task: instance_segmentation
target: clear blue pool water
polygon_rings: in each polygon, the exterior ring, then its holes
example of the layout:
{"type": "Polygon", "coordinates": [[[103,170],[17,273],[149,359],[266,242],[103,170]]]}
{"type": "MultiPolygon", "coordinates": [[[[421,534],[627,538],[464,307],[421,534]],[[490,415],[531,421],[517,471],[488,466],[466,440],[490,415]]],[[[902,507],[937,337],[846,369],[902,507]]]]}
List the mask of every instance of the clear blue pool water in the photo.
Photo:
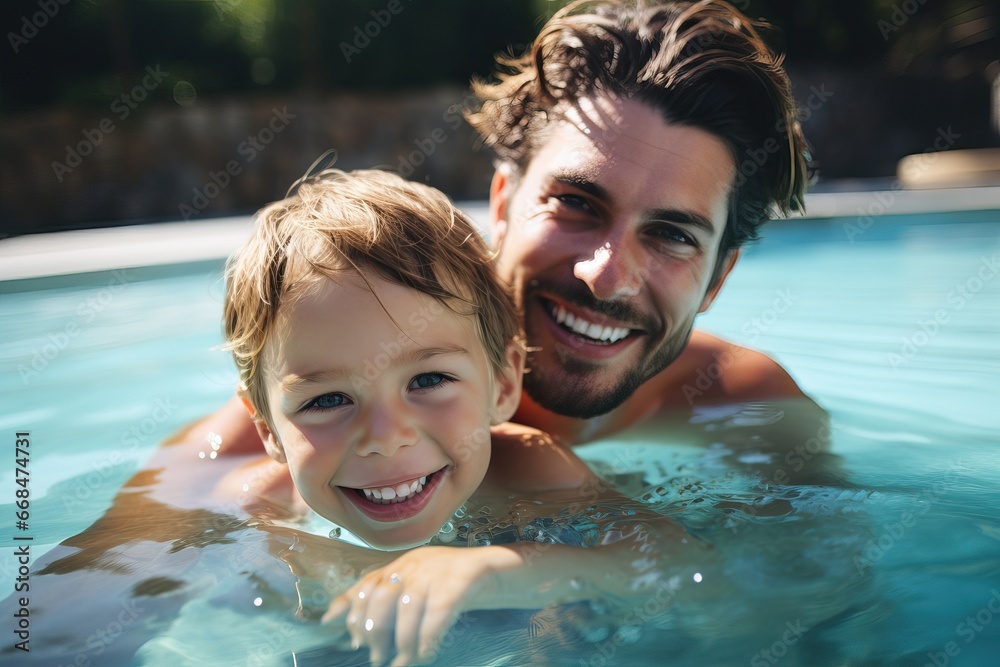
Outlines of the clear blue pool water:
{"type": "MultiPolygon", "coordinates": [[[[830,414],[830,451],[775,447],[795,405],[757,404],[700,412],[688,423],[666,421],[578,451],[645,504],[672,515],[714,546],[728,587],[724,596],[686,599],[671,606],[653,604],[636,624],[620,628],[581,608],[469,616],[442,664],[666,664],[717,665],[996,665],[1000,654],[1000,264],[1000,210],[881,218],[858,233],[857,219],[803,220],[773,224],[760,244],[749,247],[719,299],[697,326],[773,354],[830,414]],[[776,474],[806,471],[790,483],[776,474]]],[[[236,372],[220,345],[221,262],[0,283],[0,431],[10,444],[0,466],[0,591],[10,594],[17,571],[11,547],[14,534],[31,534],[33,558],[94,523],[159,442],[183,425],[219,407],[234,391],[236,372]],[[27,533],[14,529],[14,432],[31,431],[31,521],[27,533]]],[[[296,621],[286,606],[258,609],[223,572],[231,568],[224,549],[209,542],[185,547],[200,550],[198,584],[205,593],[178,609],[141,613],[142,637],[60,656],[37,630],[32,661],[7,664],[68,664],[79,654],[97,664],[177,665],[364,664],[362,657],[326,649],[316,625],[296,621]]],[[[77,600],[81,622],[65,632],[86,638],[116,617],[104,618],[99,585],[77,600]]],[[[254,550],[256,532],[242,527],[243,550],[254,550]]],[[[170,559],[153,554],[146,564],[153,570],[170,559]]],[[[6,630],[0,660],[9,660],[9,635],[6,630]]]]}

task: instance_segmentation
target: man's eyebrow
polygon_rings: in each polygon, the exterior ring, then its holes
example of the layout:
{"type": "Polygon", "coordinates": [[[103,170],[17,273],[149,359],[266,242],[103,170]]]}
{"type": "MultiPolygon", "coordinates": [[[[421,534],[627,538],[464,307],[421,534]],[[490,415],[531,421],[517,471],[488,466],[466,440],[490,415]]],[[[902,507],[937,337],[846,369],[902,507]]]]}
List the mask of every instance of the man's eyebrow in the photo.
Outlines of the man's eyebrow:
{"type": "MultiPolygon", "coordinates": [[[[302,375],[291,373],[282,378],[279,386],[283,392],[298,392],[307,390],[310,385],[340,382],[349,380],[358,373],[353,373],[345,368],[334,368],[309,372],[302,375]]],[[[419,348],[414,350],[403,350],[400,354],[390,358],[387,364],[380,364],[375,361],[371,362],[381,370],[409,363],[420,363],[439,356],[452,355],[468,355],[469,353],[465,348],[457,346],[419,348]]]]}
{"type": "Polygon", "coordinates": [[[583,191],[601,200],[608,201],[612,199],[607,189],[591,180],[576,173],[570,172],[557,172],[551,176],[556,181],[564,185],[570,186],[583,191]]]}
{"type": "MultiPolygon", "coordinates": [[[[645,216],[648,221],[668,221],[701,228],[709,234],[714,236],[716,229],[711,219],[701,214],[686,210],[678,209],[655,209],[645,216]]],[[[596,198],[609,203],[613,203],[613,199],[606,188],[587,178],[571,172],[559,172],[552,175],[553,180],[567,186],[573,187],[589,194],[596,198]]]]}

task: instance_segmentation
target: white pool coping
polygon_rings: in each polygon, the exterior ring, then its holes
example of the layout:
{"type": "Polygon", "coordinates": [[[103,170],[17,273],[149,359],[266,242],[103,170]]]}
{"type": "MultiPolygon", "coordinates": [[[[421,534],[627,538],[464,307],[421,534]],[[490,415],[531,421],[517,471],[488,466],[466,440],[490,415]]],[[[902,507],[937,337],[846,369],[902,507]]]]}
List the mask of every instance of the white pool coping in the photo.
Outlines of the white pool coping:
{"type": "MultiPolygon", "coordinates": [[[[159,223],[21,236],[0,241],[0,281],[5,281],[111,270],[224,259],[249,236],[252,226],[250,215],[188,222],[159,223]]],[[[867,215],[930,213],[957,211],[1000,209],[1000,186],[915,190],[899,190],[811,193],[806,199],[807,218],[859,217],[867,215]]],[[[457,203],[485,229],[487,214],[486,201],[457,203]]]]}

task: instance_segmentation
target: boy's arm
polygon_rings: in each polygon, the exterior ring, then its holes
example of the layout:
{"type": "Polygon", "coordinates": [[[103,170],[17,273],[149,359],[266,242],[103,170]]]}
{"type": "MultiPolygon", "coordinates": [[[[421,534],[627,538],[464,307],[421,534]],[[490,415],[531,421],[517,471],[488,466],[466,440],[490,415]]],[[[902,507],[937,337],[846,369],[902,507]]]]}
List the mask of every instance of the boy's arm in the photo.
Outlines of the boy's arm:
{"type": "Polygon", "coordinates": [[[418,548],[366,576],[332,604],[323,618],[324,623],[345,623],[354,647],[368,646],[372,664],[379,665],[395,652],[394,665],[422,664],[433,660],[439,644],[462,611],[495,609],[534,609],[586,600],[604,600],[623,610],[652,603],[665,610],[679,589],[700,582],[706,551],[687,538],[676,541],[639,530],[617,543],[588,548],[528,542],[465,549],[439,546],[418,548]]]}
{"type": "MultiPolygon", "coordinates": [[[[620,533],[604,536],[604,543],[589,548],[534,542],[471,548],[423,547],[410,551],[389,564],[364,576],[356,585],[335,600],[323,618],[326,623],[346,623],[354,647],[369,646],[372,664],[382,664],[395,650],[394,664],[408,665],[432,660],[437,646],[462,611],[484,609],[539,608],[585,600],[603,599],[619,606],[653,599],[664,608],[681,582],[698,582],[696,565],[704,565],[709,552],[677,524],[663,516],[650,513],[625,526],[619,522],[620,533]]],[[[572,453],[540,432],[513,426],[495,434],[494,455],[490,471],[523,476],[490,482],[508,491],[513,487],[522,498],[554,489],[573,490],[562,494],[569,508],[583,512],[589,505],[622,499],[572,453]]]]}
{"type": "Polygon", "coordinates": [[[255,427],[246,408],[239,397],[234,395],[229,401],[215,412],[191,424],[183,430],[181,434],[193,432],[193,436],[199,439],[210,433],[217,435],[220,442],[219,455],[241,454],[265,454],[265,450],[255,427]]]}

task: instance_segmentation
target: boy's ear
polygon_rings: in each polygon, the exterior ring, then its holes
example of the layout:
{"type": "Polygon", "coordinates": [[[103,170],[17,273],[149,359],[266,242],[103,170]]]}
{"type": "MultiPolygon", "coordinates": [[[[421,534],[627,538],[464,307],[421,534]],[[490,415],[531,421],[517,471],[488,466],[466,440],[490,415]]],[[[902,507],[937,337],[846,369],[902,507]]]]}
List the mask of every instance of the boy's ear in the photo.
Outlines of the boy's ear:
{"type": "Polygon", "coordinates": [[[501,246],[507,230],[507,213],[512,181],[510,173],[510,165],[500,164],[496,169],[491,184],[489,202],[489,236],[490,246],[497,251],[501,246]]]}
{"type": "Polygon", "coordinates": [[[707,311],[719,293],[728,276],[737,263],[741,253],[741,249],[729,251],[723,262],[723,265],[719,276],[715,283],[709,287],[698,311],[700,313],[707,311]]]}
{"type": "Polygon", "coordinates": [[[286,463],[286,457],[283,448],[275,435],[265,420],[258,413],[242,388],[237,392],[243,404],[247,409],[267,453],[273,459],[279,463],[286,463]]]}
{"type": "Polygon", "coordinates": [[[519,406],[522,389],[522,380],[526,354],[522,345],[510,343],[506,351],[507,366],[499,371],[495,371],[494,383],[495,391],[493,408],[491,412],[491,424],[495,425],[503,423],[511,419],[519,406]]]}

